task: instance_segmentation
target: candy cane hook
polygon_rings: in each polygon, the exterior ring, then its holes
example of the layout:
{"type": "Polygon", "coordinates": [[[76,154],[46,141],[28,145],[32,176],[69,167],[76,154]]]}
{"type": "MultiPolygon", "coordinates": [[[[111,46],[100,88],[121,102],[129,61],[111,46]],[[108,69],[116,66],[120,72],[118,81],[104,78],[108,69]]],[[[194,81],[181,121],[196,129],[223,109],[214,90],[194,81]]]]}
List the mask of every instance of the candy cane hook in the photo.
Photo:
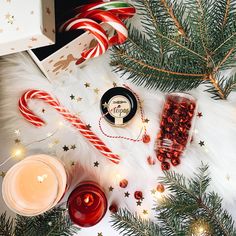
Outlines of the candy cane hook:
{"type": "Polygon", "coordinates": [[[24,118],[29,122],[35,126],[38,127],[45,125],[45,122],[31,111],[28,107],[28,100],[33,99],[37,99],[42,100],[51,106],[56,110],[68,121],[75,127],[79,130],[82,135],[91,143],[92,143],[97,150],[98,150],[106,157],[111,161],[116,164],[118,164],[120,160],[120,157],[116,154],[112,153],[112,151],[85,125],[80,119],[80,118],[72,114],[65,108],[60,105],[59,101],[46,92],[38,90],[29,90],[23,94],[19,100],[19,109],[24,118]]]}

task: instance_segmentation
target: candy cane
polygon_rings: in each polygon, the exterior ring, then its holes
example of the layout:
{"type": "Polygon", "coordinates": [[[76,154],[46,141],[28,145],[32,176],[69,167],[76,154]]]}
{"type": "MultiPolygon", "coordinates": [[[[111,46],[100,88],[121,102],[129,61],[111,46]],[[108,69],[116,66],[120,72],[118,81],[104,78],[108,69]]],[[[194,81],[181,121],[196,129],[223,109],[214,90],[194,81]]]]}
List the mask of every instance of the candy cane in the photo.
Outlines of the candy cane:
{"type": "Polygon", "coordinates": [[[95,47],[88,50],[83,51],[81,55],[85,60],[88,59],[92,58],[97,57],[102,54],[105,53],[108,48],[109,44],[107,36],[105,31],[99,24],[92,20],[84,18],[80,19],[76,18],[69,19],[66,23],[61,26],[60,31],[66,31],[82,29],[87,30],[95,37],[98,42],[98,43],[95,47]]]}
{"type": "Polygon", "coordinates": [[[61,106],[60,105],[59,101],[46,92],[38,90],[30,90],[26,92],[25,92],[19,100],[19,109],[24,118],[29,122],[35,126],[38,127],[45,125],[45,122],[31,111],[28,107],[28,103],[27,105],[28,100],[33,99],[38,99],[42,100],[51,106],[56,110],[68,121],[81,132],[82,135],[90,142],[105,156],[111,161],[116,164],[118,164],[120,160],[120,157],[116,154],[112,153],[112,151],[93,133],[78,117],[72,114],[65,108],[61,106]]]}
{"type": "Polygon", "coordinates": [[[115,15],[109,12],[101,10],[89,10],[91,11],[86,11],[82,13],[77,16],[79,18],[88,18],[93,20],[97,20],[108,24],[116,30],[117,34],[116,34],[109,39],[109,43],[111,46],[115,44],[120,44],[124,43],[127,39],[128,35],[128,31],[124,23],[115,15]]]}
{"type": "Polygon", "coordinates": [[[115,1],[107,2],[105,3],[101,1],[97,1],[96,3],[87,4],[76,8],[75,11],[77,13],[81,13],[89,11],[98,9],[111,12],[111,13],[115,14],[121,19],[126,19],[131,17],[134,16],[134,15],[136,11],[133,5],[130,4],[125,2],[119,1],[115,1]]]}

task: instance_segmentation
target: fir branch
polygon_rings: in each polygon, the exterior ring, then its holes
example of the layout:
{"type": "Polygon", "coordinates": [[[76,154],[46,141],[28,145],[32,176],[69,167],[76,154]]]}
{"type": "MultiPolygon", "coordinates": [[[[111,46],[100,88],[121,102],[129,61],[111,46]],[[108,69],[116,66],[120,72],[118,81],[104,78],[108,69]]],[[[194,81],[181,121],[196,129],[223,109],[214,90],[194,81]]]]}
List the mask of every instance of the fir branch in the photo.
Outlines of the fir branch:
{"type": "Polygon", "coordinates": [[[117,213],[112,215],[112,221],[111,219],[112,227],[115,229],[122,235],[127,236],[132,236],[130,235],[139,236],[164,236],[164,234],[162,234],[161,230],[157,225],[152,222],[141,218],[135,214],[130,213],[128,210],[119,210],[119,212],[117,213]]]}
{"type": "MultiPolygon", "coordinates": [[[[125,210],[121,210],[112,216],[113,227],[123,235],[148,236],[180,236],[193,235],[193,225],[198,227],[198,223],[206,223],[207,229],[211,231],[206,235],[223,236],[236,236],[236,231],[234,221],[227,211],[222,208],[222,200],[215,192],[207,192],[207,189],[210,183],[210,179],[207,165],[202,164],[197,173],[195,173],[193,177],[188,179],[182,175],[172,172],[165,172],[165,176],[161,179],[161,183],[166,185],[170,192],[161,203],[157,204],[154,209],[156,212],[157,221],[156,223],[141,219],[137,214],[133,214],[125,210]]],[[[199,225],[200,228],[203,225],[199,225]]]]}
{"type": "Polygon", "coordinates": [[[0,236],[11,236],[13,235],[14,223],[13,219],[11,217],[7,217],[6,212],[0,215],[0,236]]]}
{"type": "Polygon", "coordinates": [[[72,235],[77,232],[78,232],[79,229],[73,225],[68,216],[65,209],[59,207],[51,210],[41,215],[33,217],[26,217],[17,215],[16,220],[15,232],[15,236],[36,236],[40,235],[41,236],[67,236],[72,235]]]}
{"type": "Polygon", "coordinates": [[[169,0],[137,0],[135,3],[138,9],[143,27],[144,33],[140,32],[133,27],[129,27],[129,38],[126,43],[115,48],[114,47],[111,65],[116,66],[116,71],[123,72],[123,74],[129,73],[128,79],[132,79],[136,84],[169,92],[176,91],[186,91],[197,87],[201,84],[206,84],[207,88],[206,91],[210,92],[215,99],[226,99],[234,89],[230,89],[232,80],[229,78],[218,78],[218,74],[222,74],[223,70],[236,66],[235,61],[236,51],[235,47],[236,43],[236,0],[187,0],[183,1],[169,0]]]}
{"type": "Polygon", "coordinates": [[[59,207],[57,207],[41,215],[33,217],[28,217],[17,215],[15,219],[11,218],[7,218],[6,213],[1,214],[0,219],[0,235],[3,236],[43,236],[71,236],[80,231],[78,227],[74,226],[67,214],[66,209],[59,207]]]}

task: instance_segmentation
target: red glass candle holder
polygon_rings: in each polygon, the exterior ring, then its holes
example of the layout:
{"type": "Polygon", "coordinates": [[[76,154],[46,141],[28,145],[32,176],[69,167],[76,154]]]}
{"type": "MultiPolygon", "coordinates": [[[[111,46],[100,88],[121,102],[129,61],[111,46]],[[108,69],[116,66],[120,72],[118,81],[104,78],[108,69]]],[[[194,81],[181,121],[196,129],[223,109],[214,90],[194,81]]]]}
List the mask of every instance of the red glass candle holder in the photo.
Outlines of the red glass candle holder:
{"type": "Polygon", "coordinates": [[[68,209],[71,220],[76,224],[81,227],[90,227],[96,225],[104,216],[107,210],[107,199],[104,193],[99,187],[96,183],[90,182],[82,182],[82,183],[78,185],[76,189],[73,190],[68,199],[68,209]]]}
{"type": "Polygon", "coordinates": [[[180,93],[172,93],[167,95],[165,101],[160,124],[160,130],[157,136],[156,147],[156,152],[157,158],[162,164],[162,169],[167,171],[170,167],[169,161],[174,167],[180,164],[180,158],[184,151],[187,145],[191,140],[194,122],[196,115],[197,107],[197,103],[195,98],[188,94],[180,93]]]}

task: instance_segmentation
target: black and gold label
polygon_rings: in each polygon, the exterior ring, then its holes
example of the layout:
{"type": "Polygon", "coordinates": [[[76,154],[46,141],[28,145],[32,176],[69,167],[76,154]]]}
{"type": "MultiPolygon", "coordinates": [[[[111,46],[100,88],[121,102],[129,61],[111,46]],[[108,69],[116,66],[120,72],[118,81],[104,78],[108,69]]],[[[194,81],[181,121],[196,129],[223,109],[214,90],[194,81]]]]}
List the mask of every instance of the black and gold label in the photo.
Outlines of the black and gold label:
{"type": "Polygon", "coordinates": [[[137,109],[137,102],[136,98],[133,93],[129,90],[125,88],[121,87],[116,87],[109,90],[102,96],[101,103],[101,110],[107,121],[112,124],[116,126],[120,126],[124,125],[132,119],[136,113],[137,109]]]}

